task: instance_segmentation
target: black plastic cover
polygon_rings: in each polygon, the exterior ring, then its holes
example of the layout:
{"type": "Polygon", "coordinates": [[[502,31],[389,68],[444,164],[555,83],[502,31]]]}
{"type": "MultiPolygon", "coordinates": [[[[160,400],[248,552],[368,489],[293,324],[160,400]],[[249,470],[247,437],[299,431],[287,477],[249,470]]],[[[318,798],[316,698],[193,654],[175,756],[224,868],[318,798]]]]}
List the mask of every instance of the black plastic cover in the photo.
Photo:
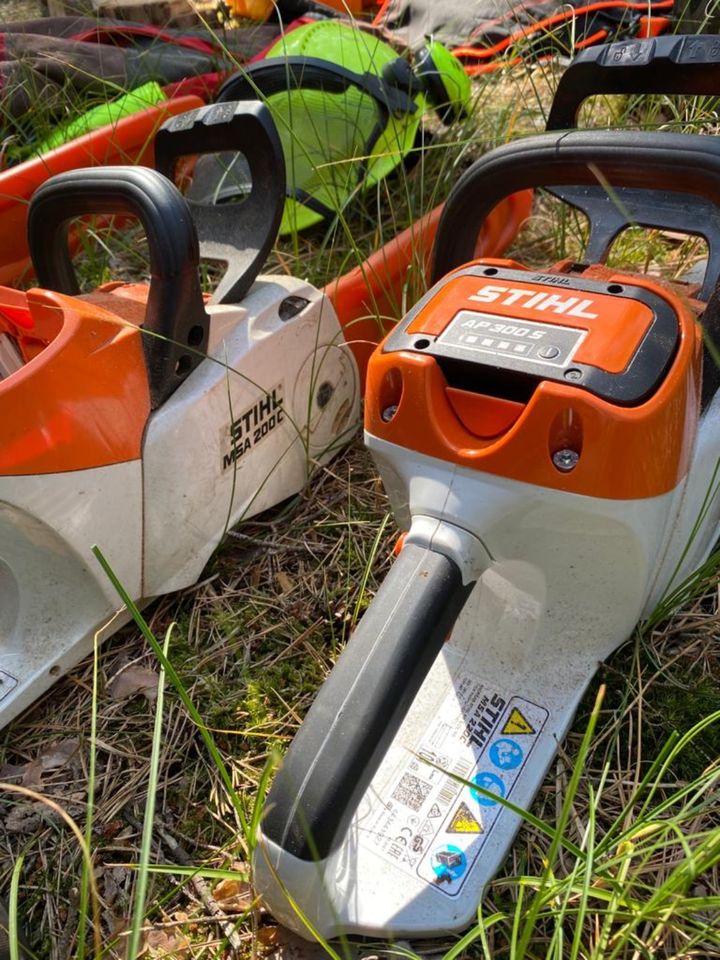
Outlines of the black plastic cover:
{"type": "Polygon", "coordinates": [[[51,177],[33,194],[28,213],[28,244],[38,283],[45,288],[72,295],[80,293],[68,246],[68,225],[71,220],[80,216],[98,214],[123,214],[136,216],[144,227],[149,247],[151,279],[143,327],[148,333],[143,339],[152,406],[157,409],[201,361],[208,344],[209,318],[204,308],[198,273],[199,255],[197,235],[189,207],[177,189],[158,172],[146,168],[117,166],[73,170],[51,177]]]}

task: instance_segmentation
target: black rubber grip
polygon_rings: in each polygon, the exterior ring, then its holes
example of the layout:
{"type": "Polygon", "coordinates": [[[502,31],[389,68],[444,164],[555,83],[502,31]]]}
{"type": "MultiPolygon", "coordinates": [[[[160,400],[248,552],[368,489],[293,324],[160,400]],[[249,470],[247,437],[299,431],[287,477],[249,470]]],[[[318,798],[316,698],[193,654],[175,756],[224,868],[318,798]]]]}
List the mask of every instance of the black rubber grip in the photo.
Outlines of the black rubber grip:
{"type": "Polygon", "coordinates": [[[720,92],[720,38],[710,35],[686,36],[671,35],[652,39],[622,41],[583,50],[569,65],[561,78],[552,103],[546,127],[547,131],[576,128],[579,109],[588,97],[604,94],[637,94],[702,95],[717,96],[720,92]]]}
{"type": "Polygon", "coordinates": [[[240,204],[214,204],[188,199],[198,233],[201,256],[228,263],[228,270],[214,291],[214,303],[239,302],[250,288],[267,258],[280,226],[285,198],[285,167],[281,143],[268,108],[255,100],[253,95],[252,101],[216,103],[172,118],[164,123],[155,138],[155,162],[158,170],[173,181],[178,160],[184,156],[232,151],[240,152],[246,159],[250,176],[250,189],[240,204]]]}
{"type": "Polygon", "coordinates": [[[269,794],[263,826],[265,836],[296,857],[306,860],[324,859],[339,842],[456,619],[472,587],[464,586],[456,563],[442,555],[412,544],[404,547],[321,690],[290,747],[269,794]]]}
{"type": "Polygon", "coordinates": [[[28,213],[28,244],[38,282],[45,288],[72,295],[80,293],[68,246],[68,223],[78,216],[98,214],[120,214],[137,216],[143,226],[148,240],[151,279],[143,328],[151,333],[143,341],[153,408],[158,407],[199,363],[207,347],[209,320],[204,308],[198,273],[199,254],[197,235],[189,207],[175,187],[160,173],[147,168],[119,166],[68,171],[50,178],[33,194],[28,213]]]}
{"type": "MultiPolygon", "coordinates": [[[[443,210],[434,245],[433,280],[437,281],[448,272],[472,259],[479,230],[489,214],[502,199],[518,191],[540,186],[595,185],[603,181],[613,187],[625,187],[662,190],[705,198],[715,208],[720,209],[720,139],[708,136],[638,131],[607,131],[603,130],[545,134],[510,143],[489,152],[474,163],[461,177],[451,192],[443,210]]],[[[687,232],[696,232],[695,224],[688,223],[687,232]]],[[[610,208],[614,199],[608,194],[607,203],[610,208]]]]}

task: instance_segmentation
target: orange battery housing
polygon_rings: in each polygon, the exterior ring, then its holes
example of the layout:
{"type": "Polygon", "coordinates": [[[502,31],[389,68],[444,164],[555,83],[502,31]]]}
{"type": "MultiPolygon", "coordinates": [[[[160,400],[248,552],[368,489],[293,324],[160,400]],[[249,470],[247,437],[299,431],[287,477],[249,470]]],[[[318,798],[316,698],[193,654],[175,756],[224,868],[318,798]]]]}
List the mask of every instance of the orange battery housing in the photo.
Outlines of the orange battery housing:
{"type": "MultiPolygon", "coordinates": [[[[702,333],[692,306],[665,284],[649,278],[610,273],[595,292],[573,289],[583,274],[572,274],[561,288],[551,285],[552,275],[544,274],[542,283],[529,271],[524,281],[516,263],[508,261],[484,261],[500,279],[451,274],[386,338],[369,362],[365,415],[366,430],[375,437],[448,462],[529,483],[595,497],[630,499],[658,496],[674,489],[686,472],[693,445],[699,410],[702,333]],[[489,318],[485,329],[493,338],[508,330],[508,344],[523,321],[577,331],[582,337],[572,356],[571,375],[583,370],[598,371],[610,384],[630,377],[629,366],[647,340],[655,312],[644,301],[642,291],[661,302],[663,311],[677,319],[677,345],[648,396],[635,403],[611,399],[567,379],[538,376],[521,399],[500,389],[487,389],[480,365],[475,386],[452,384],[444,358],[432,355],[433,347],[460,311],[476,311],[476,316],[489,318]],[[581,454],[576,468],[569,472],[560,471],[553,462],[553,452],[569,447],[581,454]],[[601,293],[601,289],[622,290],[630,286],[641,294],[622,296],[601,293]],[[501,267],[511,268],[515,280],[503,281],[501,267]]],[[[498,385],[505,375],[500,359],[489,381],[498,385]]]]}

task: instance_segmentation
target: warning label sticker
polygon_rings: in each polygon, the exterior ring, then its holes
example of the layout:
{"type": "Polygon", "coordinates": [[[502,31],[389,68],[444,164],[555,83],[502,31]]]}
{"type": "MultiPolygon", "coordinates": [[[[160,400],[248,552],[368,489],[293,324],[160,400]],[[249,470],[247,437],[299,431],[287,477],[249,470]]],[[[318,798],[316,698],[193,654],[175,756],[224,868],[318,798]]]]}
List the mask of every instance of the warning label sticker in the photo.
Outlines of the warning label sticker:
{"type": "Polygon", "coordinates": [[[374,807],[369,821],[364,821],[363,840],[373,851],[405,871],[430,883],[449,896],[457,896],[502,810],[497,798],[508,798],[548,718],[548,710],[520,697],[507,697],[495,691],[487,691],[478,679],[467,674],[455,677],[454,690],[445,698],[424,734],[414,756],[401,765],[390,784],[387,801],[374,807]]]}
{"type": "Polygon", "coordinates": [[[504,725],[501,732],[504,734],[525,734],[530,735],[536,732],[534,728],[519,709],[514,708],[511,712],[507,721],[504,725]]]}
{"type": "Polygon", "coordinates": [[[465,802],[461,802],[454,814],[447,828],[447,832],[452,833],[482,833],[483,829],[479,819],[474,815],[465,802]]]}

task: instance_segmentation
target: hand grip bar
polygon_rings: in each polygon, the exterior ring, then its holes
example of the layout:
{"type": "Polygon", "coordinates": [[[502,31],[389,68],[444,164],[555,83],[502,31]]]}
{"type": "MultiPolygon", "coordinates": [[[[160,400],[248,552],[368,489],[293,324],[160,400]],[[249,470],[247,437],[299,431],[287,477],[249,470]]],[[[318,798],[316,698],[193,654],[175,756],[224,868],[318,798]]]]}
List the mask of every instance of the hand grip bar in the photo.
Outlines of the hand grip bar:
{"type": "Polygon", "coordinates": [[[337,846],[456,619],[473,585],[463,586],[459,567],[449,558],[411,543],[404,547],[315,700],[290,747],[269,794],[263,826],[265,836],[302,860],[323,859],[337,846]]]}
{"type": "MultiPolygon", "coordinates": [[[[628,40],[584,50],[575,58],[562,76],[549,113],[546,130],[568,129],[576,127],[580,106],[587,98],[600,94],[654,94],[716,95],[720,89],[720,43],[716,36],[674,36],[647,40],[628,40]]],[[[619,202],[612,210],[608,209],[606,192],[599,186],[581,188],[564,186],[549,192],[584,212],[591,224],[591,237],[586,253],[588,261],[604,261],[616,236],[630,224],[661,228],[687,233],[689,223],[706,241],[712,252],[705,270],[701,299],[708,300],[720,275],[720,219],[704,198],[692,198],[668,191],[658,191],[652,196],[648,191],[620,189],[619,202]]]]}
{"type": "Polygon", "coordinates": [[[711,35],[687,36],[670,35],[653,39],[627,40],[585,49],[573,59],[561,78],[550,109],[546,130],[570,129],[576,127],[580,106],[589,97],[602,94],[650,94],[655,93],[717,96],[720,91],[720,38],[711,35]]]}
{"type": "Polygon", "coordinates": [[[158,172],[146,168],[117,166],[68,171],[51,178],[36,191],[31,201],[28,216],[28,243],[36,275],[41,286],[75,296],[79,289],[68,246],[68,225],[71,220],[81,215],[104,214],[134,215],[141,221],[148,239],[151,279],[143,327],[150,333],[143,340],[153,408],[158,407],[199,363],[207,347],[209,320],[204,308],[197,269],[199,260],[197,235],[188,205],[174,186],[158,172]]]}
{"type": "MultiPolygon", "coordinates": [[[[570,185],[591,186],[608,183],[611,192],[604,191],[605,205],[610,212],[616,208],[617,200],[612,194],[619,188],[666,191],[704,200],[704,208],[715,221],[720,221],[720,139],[696,135],[633,131],[573,131],[568,133],[548,133],[499,147],[480,158],[463,174],[451,192],[442,215],[435,241],[433,271],[434,281],[473,258],[476,238],[485,219],[499,202],[512,193],[532,187],[570,185]]],[[[694,222],[686,225],[686,230],[706,237],[711,249],[711,261],[718,257],[717,226],[694,222]]]]}

